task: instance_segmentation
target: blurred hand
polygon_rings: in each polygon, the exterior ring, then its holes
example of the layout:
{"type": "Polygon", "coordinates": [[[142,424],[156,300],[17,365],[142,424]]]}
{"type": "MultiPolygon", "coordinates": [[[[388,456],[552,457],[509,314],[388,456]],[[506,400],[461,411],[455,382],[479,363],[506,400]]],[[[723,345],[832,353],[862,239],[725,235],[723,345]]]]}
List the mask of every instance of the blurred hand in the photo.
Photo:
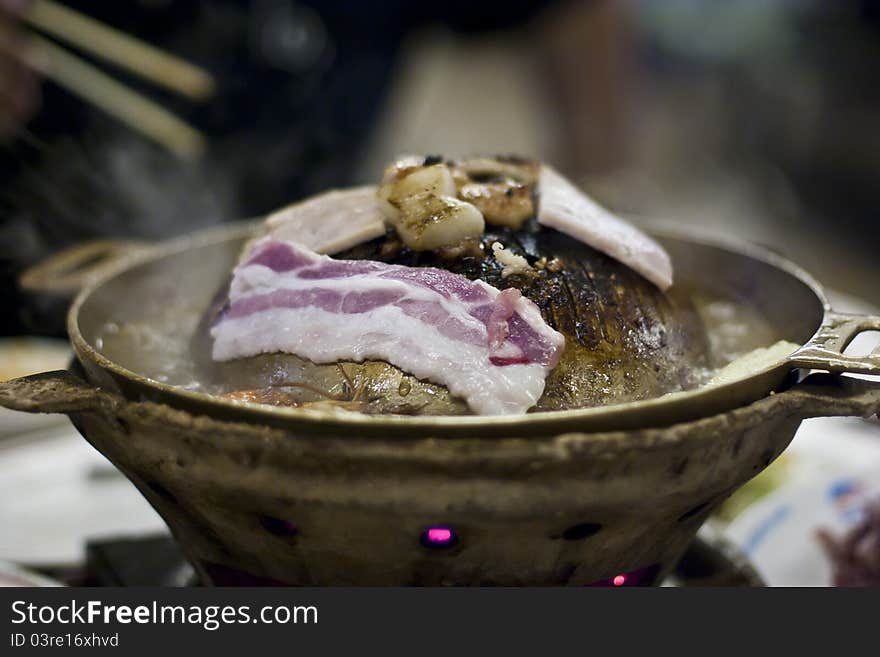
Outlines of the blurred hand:
{"type": "Polygon", "coordinates": [[[28,41],[25,32],[20,25],[20,17],[29,5],[29,0],[0,0],[0,138],[4,138],[13,133],[35,113],[39,106],[40,98],[38,79],[32,68],[26,65],[28,41]]]}

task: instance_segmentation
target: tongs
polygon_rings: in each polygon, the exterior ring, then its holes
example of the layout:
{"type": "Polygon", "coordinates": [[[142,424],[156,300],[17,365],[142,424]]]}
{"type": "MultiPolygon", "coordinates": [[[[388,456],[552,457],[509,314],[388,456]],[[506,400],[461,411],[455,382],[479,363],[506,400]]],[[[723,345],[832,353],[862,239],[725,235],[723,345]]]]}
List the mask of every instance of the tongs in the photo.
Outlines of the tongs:
{"type": "MultiPolygon", "coordinates": [[[[69,91],[104,111],[183,158],[195,158],[205,150],[205,137],[196,129],[154,101],[127,87],[96,67],[42,36],[33,33],[31,45],[20,57],[24,62],[69,91]]],[[[119,68],[195,101],[204,101],[213,95],[215,88],[214,78],[203,69],[132,36],[51,0],[34,0],[21,19],[33,28],[102,59],[119,68]]]]}

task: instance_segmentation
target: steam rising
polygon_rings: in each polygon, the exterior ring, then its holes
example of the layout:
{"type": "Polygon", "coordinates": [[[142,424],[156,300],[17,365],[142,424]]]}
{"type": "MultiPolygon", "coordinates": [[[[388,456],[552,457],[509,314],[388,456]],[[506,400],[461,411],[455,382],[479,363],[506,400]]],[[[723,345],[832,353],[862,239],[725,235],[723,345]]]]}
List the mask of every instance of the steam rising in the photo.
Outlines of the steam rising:
{"type": "Polygon", "coordinates": [[[0,238],[4,243],[17,246],[2,255],[20,266],[26,266],[56,250],[79,241],[101,237],[135,237],[153,240],[167,238],[238,217],[238,204],[231,175],[207,158],[200,162],[183,162],[153,145],[126,135],[118,135],[101,141],[62,138],[49,145],[30,137],[29,146],[37,150],[36,157],[26,158],[15,183],[6,187],[0,238]]]}

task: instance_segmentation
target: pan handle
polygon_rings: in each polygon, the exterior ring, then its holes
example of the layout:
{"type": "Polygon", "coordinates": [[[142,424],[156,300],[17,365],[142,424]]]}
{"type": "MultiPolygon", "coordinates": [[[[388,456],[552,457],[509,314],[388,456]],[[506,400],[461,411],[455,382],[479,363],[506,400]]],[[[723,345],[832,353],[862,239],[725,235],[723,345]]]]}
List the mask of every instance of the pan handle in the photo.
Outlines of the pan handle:
{"type": "Polygon", "coordinates": [[[119,263],[123,259],[134,254],[147,251],[150,245],[146,242],[131,240],[109,240],[105,239],[78,243],[50,256],[45,260],[25,270],[19,277],[19,283],[22,289],[28,292],[47,293],[63,297],[73,297],[76,293],[119,263]]]}
{"type": "Polygon", "coordinates": [[[798,409],[797,414],[803,419],[818,417],[857,417],[868,418],[880,414],[880,382],[826,373],[813,373],[792,388],[777,396],[784,396],[791,407],[798,409]]]}
{"type": "Polygon", "coordinates": [[[41,373],[0,382],[0,406],[14,410],[32,413],[74,413],[90,411],[115,411],[124,400],[116,395],[103,391],[66,370],[59,370],[41,373]]]}
{"type": "Polygon", "coordinates": [[[844,350],[859,333],[880,330],[880,316],[828,312],[821,327],[808,342],[789,357],[790,364],[797,368],[823,370],[834,373],[853,373],[875,375],[880,375],[880,345],[869,354],[861,357],[844,355],[844,350]]]}

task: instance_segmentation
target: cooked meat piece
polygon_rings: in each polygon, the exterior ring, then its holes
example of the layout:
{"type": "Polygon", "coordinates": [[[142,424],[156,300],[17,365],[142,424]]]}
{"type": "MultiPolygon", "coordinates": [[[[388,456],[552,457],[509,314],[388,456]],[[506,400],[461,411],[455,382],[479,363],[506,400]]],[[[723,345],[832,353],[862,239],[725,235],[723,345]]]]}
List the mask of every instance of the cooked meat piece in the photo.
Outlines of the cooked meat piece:
{"type": "Polygon", "coordinates": [[[513,181],[504,181],[487,183],[465,183],[459,189],[459,194],[462,199],[474,205],[482,214],[486,223],[517,228],[526,220],[535,214],[534,194],[532,188],[513,181]]]}
{"type": "Polygon", "coordinates": [[[400,239],[411,249],[421,251],[432,250],[457,244],[465,239],[480,236],[485,228],[482,213],[473,205],[456,197],[457,190],[450,169],[443,163],[420,167],[404,167],[392,173],[379,189],[378,194],[385,204],[387,221],[395,228],[400,239]]]}
{"type": "Polygon", "coordinates": [[[520,227],[525,221],[535,215],[535,186],[540,166],[534,161],[510,157],[481,157],[468,159],[452,165],[453,176],[457,184],[459,197],[475,205],[482,213],[486,223],[515,229],[520,227]]]}

